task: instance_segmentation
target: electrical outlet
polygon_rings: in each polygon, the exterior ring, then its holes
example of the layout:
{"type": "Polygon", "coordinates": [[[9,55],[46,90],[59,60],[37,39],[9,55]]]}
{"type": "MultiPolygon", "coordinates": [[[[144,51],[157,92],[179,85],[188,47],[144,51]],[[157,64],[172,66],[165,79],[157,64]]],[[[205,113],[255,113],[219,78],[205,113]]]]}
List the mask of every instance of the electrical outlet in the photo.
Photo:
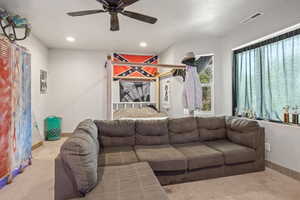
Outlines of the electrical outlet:
{"type": "Polygon", "coordinates": [[[271,152],[271,147],[270,143],[265,143],[265,149],[267,152],[271,152]]]}

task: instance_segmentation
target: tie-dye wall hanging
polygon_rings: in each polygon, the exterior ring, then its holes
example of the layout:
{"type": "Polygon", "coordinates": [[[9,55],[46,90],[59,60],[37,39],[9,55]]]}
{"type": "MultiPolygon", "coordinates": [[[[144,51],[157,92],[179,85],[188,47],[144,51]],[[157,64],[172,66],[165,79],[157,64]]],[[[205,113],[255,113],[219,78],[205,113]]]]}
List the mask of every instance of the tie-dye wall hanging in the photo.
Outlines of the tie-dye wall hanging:
{"type": "Polygon", "coordinates": [[[31,163],[31,154],[32,138],[31,134],[32,130],[31,115],[31,71],[30,54],[23,48],[12,44],[0,35],[0,189],[9,182],[27,166],[31,163]]]}

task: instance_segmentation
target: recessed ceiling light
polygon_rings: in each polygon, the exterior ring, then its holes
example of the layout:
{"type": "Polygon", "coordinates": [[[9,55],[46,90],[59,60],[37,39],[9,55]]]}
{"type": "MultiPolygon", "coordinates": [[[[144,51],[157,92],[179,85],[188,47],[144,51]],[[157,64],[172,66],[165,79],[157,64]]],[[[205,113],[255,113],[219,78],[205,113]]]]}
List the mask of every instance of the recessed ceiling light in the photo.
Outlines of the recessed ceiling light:
{"type": "Polygon", "coordinates": [[[145,42],[140,42],[140,46],[143,47],[147,47],[147,43],[145,42]]]}
{"type": "Polygon", "coordinates": [[[69,42],[75,42],[75,38],[73,37],[66,37],[66,40],[69,42]]]}

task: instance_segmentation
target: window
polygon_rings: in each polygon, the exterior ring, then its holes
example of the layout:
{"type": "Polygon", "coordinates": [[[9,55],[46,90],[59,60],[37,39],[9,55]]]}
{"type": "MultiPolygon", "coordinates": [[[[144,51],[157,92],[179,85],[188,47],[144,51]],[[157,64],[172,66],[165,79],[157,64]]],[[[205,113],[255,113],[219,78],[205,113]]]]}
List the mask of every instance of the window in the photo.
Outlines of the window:
{"type": "Polygon", "coordinates": [[[241,49],[234,52],[234,64],[233,71],[234,75],[233,86],[233,97],[234,113],[239,115],[245,112],[252,111],[256,116],[258,118],[270,120],[283,121],[283,107],[288,106],[295,111],[300,104],[300,92],[299,88],[300,84],[300,29],[292,32],[288,33],[252,46],[241,49]]]}
{"type": "Polygon", "coordinates": [[[198,62],[203,66],[203,70],[200,72],[199,73],[199,78],[202,85],[202,92],[203,90],[202,101],[203,105],[202,106],[202,111],[198,114],[209,114],[214,112],[213,105],[213,99],[214,83],[214,79],[213,75],[214,69],[214,55],[202,55],[197,57],[199,57],[198,62]]]}

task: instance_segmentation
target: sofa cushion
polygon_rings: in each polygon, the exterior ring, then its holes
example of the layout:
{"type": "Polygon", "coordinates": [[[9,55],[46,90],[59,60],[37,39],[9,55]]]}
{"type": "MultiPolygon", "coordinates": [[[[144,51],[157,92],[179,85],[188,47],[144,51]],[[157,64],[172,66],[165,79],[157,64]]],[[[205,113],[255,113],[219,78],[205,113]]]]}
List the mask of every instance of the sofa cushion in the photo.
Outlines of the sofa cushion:
{"type": "Polygon", "coordinates": [[[168,121],[166,120],[144,120],[140,121],[136,121],[136,145],[158,145],[169,144],[168,127],[168,121]]]}
{"type": "Polygon", "coordinates": [[[228,139],[237,144],[243,145],[249,147],[253,149],[255,149],[257,148],[258,132],[258,131],[240,132],[229,130],[227,132],[228,139]]]}
{"type": "Polygon", "coordinates": [[[205,129],[206,128],[202,128],[199,130],[200,134],[200,141],[210,141],[224,139],[226,138],[226,129],[224,128],[217,129],[213,130],[205,129]]]}
{"type": "Polygon", "coordinates": [[[255,161],[256,157],[256,153],[253,149],[233,143],[227,140],[219,140],[215,141],[207,142],[205,144],[223,153],[225,158],[225,164],[229,164],[227,165],[234,164],[238,164],[242,163],[251,162],[255,161]]]}
{"type": "Polygon", "coordinates": [[[135,122],[130,120],[116,120],[112,121],[95,121],[96,126],[97,125],[100,138],[100,144],[104,147],[125,146],[134,146],[135,144],[135,122]]]}
{"type": "Polygon", "coordinates": [[[256,130],[260,127],[259,126],[258,122],[253,120],[243,119],[236,118],[231,120],[231,124],[230,128],[235,131],[244,132],[246,132],[256,130]]]}
{"type": "Polygon", "coordinates": [[[133,148],[134,147],[128,146],[124,146],[122,147],[108,147],[103,149],[99,156],[99,166],[112,166],[121,165],[130,164],[138,162],[138,160],[133,148]]]}
{"type": "Polygon", "coordinates": [[[217,129],[226,128],[225,119],[225,117],[206,117],[208,118],[197,117],[197,124],[199,129],[204,128],[209,130],[213,130],[217,129]]]}
{"type": "MultiPolygon", "coordinates": [[[[76,128],[72,136],[62,145],[60,153],[61,157],[64,162],[72,172],[73,175],[76,182],[77,189],[81,194],[85,194],[92,190],[96,185],[98,181],[97,174],[98,161],[99,145],[98,140],[91,135],[96,135],[96,133],[89,134],[88,132],[80,128],[76,128]]],[[[89,123],[93,123],[91,120],[89,123]]],[[[87,121],[83,123],[88,123],[87,121]]]]}
{"type": "Polygon", "coordinates": [[[179,144],[173,145],[176,149],[184,154],[187,159],[188,163],[188,169],[191,170],[200,169],[210,167],[214,167],[224,165],[224,158],[222,153],[205,145],[201,143],[190,143],[188,144],[179,144]]]}
{"type": "Polygon", "coordinates": [[[95,189],[82,199],[87,200],[154,200],[169,200],[166,194],[160,185],[151,168],[148,163],[136,163],[134,164],[119,166],[110,166],[99,168],[99,174],[101,174],[101,181],[95,188],[95,189]]]}
{"type": "Polygon", "coordinates": [[[199,141],[199,133],[197,127],[197,122],[195,118],[193,117],[187,117],[189,118],[170,119],[169,122],[169,129],[170,143],[173,144],[178,144],[195,142],[199,141]]]}
{"type": "Polygon", "coordinates": [[[179,171],[186,170],[187,168],[187,164],[186,157],[180,152],[170,145],[159,145],[145,146],[141,146],[137,145],[139,146],[135,146],[136,153],[139,160],[142,161],[149,162],[149,163],[153,170],[157,172],[164,171],[179,171]]]}
{"type": "Polygon", "coordinates": [[[167,135],[168,133],[168,121],[166,120],[140,120],[136,121],[136,133],[140,135],[147,136],[158,136],[167,135]]]}

